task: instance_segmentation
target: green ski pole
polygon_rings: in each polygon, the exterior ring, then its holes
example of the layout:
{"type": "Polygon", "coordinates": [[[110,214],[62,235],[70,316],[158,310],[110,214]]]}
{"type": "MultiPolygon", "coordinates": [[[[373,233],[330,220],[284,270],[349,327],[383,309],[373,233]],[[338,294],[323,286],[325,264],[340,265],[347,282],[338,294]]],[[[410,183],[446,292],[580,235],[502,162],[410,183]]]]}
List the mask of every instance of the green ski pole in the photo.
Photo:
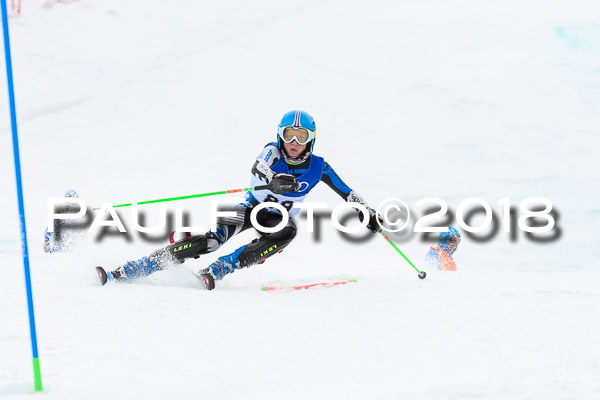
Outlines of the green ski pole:
{"type": "MultiPolygon", "coordinates": [[[[228,190],[191,195],[167,198],[152,200],[137,202],[137,205],[151,204],[156,203],[165,202],[195,198],[212,196],[219,195],[237,193],[245,192],[253,190],[262,190],[270,188],[270,185],[262,185],[260,186],[228,190]]],[[[113,208],[119,208],[131,206],[134,203],[126,203],[124,204],[114,205],[113,208]]],[[[95,208],[92,210],[98,210],[101,208],[95,208]]]]}
{"type": "Polygon", "coordinates": [[[380,229],[379,232],[384,238],[387,242],[391,244],[394,249],[415,269],[418,273],[418,277],[421,279],[425,279],[426,275],[426,271],[420,271],[406,256],[395,244],[383,231],[384,230],[380,229]]]}

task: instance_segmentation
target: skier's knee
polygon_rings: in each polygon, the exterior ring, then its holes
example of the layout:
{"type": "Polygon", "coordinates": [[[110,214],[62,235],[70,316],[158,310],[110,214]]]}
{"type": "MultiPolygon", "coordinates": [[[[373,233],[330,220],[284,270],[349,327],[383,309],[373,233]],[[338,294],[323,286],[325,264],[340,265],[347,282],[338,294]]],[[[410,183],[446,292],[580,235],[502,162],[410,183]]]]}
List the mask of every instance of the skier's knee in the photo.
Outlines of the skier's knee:
{"type": "Polygon", "coordinates": [[[295,237],[297,232],[297,229],[294,224],[294,226],[287,225],[289,226],[284,227],[281,231],[277,232],[278,235],[280,240],[286,242],[286,244],[292,241],[295,237]]]}
{"type": "Polygon", "coordinates": [[[203,254],[207,253],[207,239],[205,235],[200,235],[196,236],[187,237],[174,243],[167,247],[169,251],[173,258],[182,263],[186,259],[194,257],[196,258],[203,254]]]}
{"type": "Polygon", "coordinates": [[[173,243],[168,247],[172,256],[179,262],[184,262],[185,259],[192,258],[197,258],[201,255],[212,252],[218,249],[221,245],[227,241],[228,237],[227,228],[218,222],[215,231],[210,231],[203,235],[190,236],[173,243]]]}
{"type": "Polygon", "coordinates": [[[244,267],[256,264],[277,253],[284,249],[294,238],[297,230],[294,224],[290,224],[279,231],[253,240],[250,244],[246,245],[241,253],[239,254],[238,259],[240,266],[244,267]]]}

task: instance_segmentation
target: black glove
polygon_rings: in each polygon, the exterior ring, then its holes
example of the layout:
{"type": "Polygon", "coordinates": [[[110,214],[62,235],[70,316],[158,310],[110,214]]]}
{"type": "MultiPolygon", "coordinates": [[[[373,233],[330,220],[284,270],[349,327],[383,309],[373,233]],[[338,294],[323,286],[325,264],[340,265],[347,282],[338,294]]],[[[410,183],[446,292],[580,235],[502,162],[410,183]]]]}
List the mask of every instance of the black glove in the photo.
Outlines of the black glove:
{"type": "MultiPolygon", "coordinates": [[[[366,227],[368,229],[375,233],[380,232],[381,228],[378,222],[383,223],[383,221],[381,217],[376,214],[375,210],[371,209],[372,208],[367,208],[367,209],[369,213],[369,221],[366,227]]],[[[359,212],[359,218],[360,222],[363,222],[364,217],[362,212],[359,212]]]]}
{"type": "Polygon", "coordinates": [[[269,190],[276,194],[290,193],[294,193],[298,192],[299,188],[299,184],[296,178],[293,175],[281,173],[274,175],[272,180],[269,184],[269,190]]]}

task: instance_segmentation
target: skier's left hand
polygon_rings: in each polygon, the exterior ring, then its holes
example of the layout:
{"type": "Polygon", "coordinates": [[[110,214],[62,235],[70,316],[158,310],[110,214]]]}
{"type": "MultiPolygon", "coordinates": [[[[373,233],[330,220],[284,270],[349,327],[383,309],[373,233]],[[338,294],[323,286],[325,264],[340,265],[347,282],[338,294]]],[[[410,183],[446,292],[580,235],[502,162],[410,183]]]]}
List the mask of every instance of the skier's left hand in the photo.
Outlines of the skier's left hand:
{"type": "MultiPolygon", "coordinates": [[[[378,215],[377,215],[375,210],[370,208],[366,208],[369,212],[369,221],[366,227],[368,229],[375,233],[380,232],[381,228],[378,222],[383,223],[383,222],[382,218],[378,215]]],[[[361,222],[362,222],[364,218],[362,213],[359,212],[359,218],[361,222]]]]}

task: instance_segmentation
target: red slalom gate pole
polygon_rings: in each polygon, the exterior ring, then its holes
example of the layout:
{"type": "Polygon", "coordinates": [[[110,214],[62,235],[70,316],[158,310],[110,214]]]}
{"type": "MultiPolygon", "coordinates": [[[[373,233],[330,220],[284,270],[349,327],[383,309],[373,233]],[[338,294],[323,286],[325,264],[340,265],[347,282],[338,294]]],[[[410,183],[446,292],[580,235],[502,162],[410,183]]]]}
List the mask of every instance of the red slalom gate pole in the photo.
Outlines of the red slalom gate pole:
{"type": "Polygon", "coordinates": [[[294,290],[309,289],[313,287],[320,286],[329,287],[346,284],[352,282],[356,283],[357,281],[354,279],[348,279],[348,280],[332,282],[322,282],[302,285],[284,286],[262,286],[261,289],[263,291],[268,291],[289,290],[294,290]]]}

